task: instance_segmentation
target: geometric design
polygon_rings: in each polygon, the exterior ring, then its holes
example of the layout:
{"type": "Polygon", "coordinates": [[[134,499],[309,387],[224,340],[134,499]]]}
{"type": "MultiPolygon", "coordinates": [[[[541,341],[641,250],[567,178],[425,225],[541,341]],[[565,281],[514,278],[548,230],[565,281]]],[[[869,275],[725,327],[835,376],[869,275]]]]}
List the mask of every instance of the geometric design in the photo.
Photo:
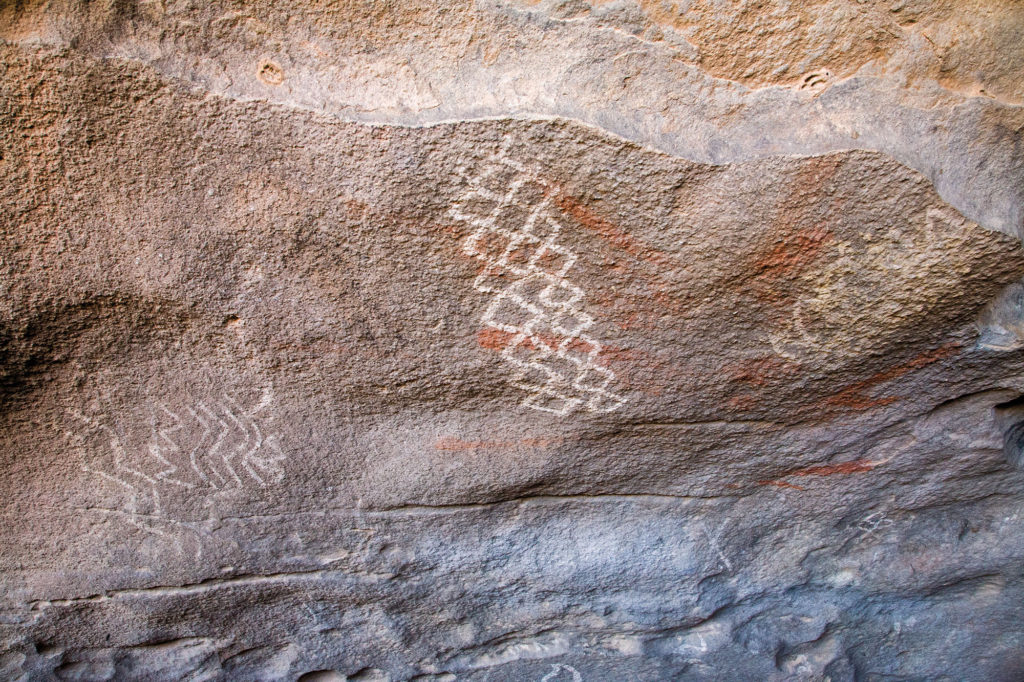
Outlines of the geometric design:
{"type": "Polygon", "coordinates": [[[86,428],[66,434],[81,454],[83,469],[119,486],[129,497],[124,513],[129,522],[147,531],[162,535],[154,522],[175,523],[174,514],[169,515],[161,501],[172,490],[187,491],[188,496],[223,490],[240,490],[252,484],[263,487],[270,481],[279,482],[285,477],[281,462],[285,457],[274,435],[265,436],[256,418],[257,413],[270,403],[271,395],[266,391],[259,404],[247,411],[226,393],[221,400],[199,401],[176,412],[163,404],[151,405],[149,425],[150,436],[144,447],[132,447],[117,422],[104,415],[88,416],[73,410],[67,412],[86,428]]]}
{"type": "Polygon", "coordinates": [[[947,254],[955,254],[968,244],[963,219],[941,210],[930,207],[912,220],[882,227],[872,234],[852,235],[845,240],[835,242],[836,257],[832,257],[807,281],[806,293],[793,302],[790,315],[781,325],[767,333],[767,340],[777,355],[797,362],[832,357],[862,355],[875,352],[875,336],[860,332],[864,328],[885,328],[892,324],[888,305],[899,301],[904,309],[912,305],[921,306],[922,299],[913,296],[915,282],[922,277],[931,277],[937,286],[957,287],[961,276],[949,262],[947,254]],[[859,321],[856,327],[846,323],[855,317],[859,321]]]}
{"type": "Polygon", "coordinates": [[[576,669],[571,666],[563,664],[551,664],[552,670],[543,677],[540,682],[559,682],[563,680],[570,682],[569,674],[571,676],[571,682],[583,682],[581,674],[576,669]],[[561,675],[563,671],[567,673],[566,677],[561,675]]]}
{"type": "Polygon", "coordinates": [[[450,216],[475,228],[463,243],[463,252],[484,262],[482,271],[473,284],[477,291],[493,295],[481,319],[485,326],[509,335],[509,341],[500,354],[512,372],[511,383],[528,393],[523,406],[564,416],[578,410],[607,413],[621,407],[627,400],[607,389],[615,380],[614,372],[596,363],[603,346],[587,333],[596,321],[578,307],[585,292],[566,278],[578,255],[558,242],[562,227],[549,203],[554,187],[508,156],[510,138],[506,138],[498,152],[490,157],[481,174],[468,179],[471,188],[451,207],[450,216]]]}

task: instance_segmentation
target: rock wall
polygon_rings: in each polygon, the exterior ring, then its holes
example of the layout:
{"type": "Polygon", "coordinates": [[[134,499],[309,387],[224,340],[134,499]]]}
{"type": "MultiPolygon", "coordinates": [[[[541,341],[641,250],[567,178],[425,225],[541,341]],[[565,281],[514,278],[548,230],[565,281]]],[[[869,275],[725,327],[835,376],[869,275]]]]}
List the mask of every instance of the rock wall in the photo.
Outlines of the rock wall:
{"type": "Polygon", "coordinates": [[[826,680],[1020,680],[1024,673],[1024,250],[1024,6],[1014,0],[859,2],[422,2],[54,0],[0,3],[0,512],[0,678],[16,680],[826,680]]]}

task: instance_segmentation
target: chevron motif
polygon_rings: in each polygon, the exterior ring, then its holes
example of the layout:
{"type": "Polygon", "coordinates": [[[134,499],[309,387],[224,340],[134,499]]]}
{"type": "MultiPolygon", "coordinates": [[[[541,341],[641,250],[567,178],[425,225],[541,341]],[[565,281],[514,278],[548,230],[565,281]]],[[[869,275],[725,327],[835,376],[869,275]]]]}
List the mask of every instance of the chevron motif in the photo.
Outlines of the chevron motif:
{"type": "Polygon", "coordinates": [[[163,536],[148,519],[175,522],[162,503],[168,492],[176,489],[210,493],[223,490],[241,490],[253,485],[261,487],[284,480],[282,463],[285,458],[276,436],[263,434],[257,415],[270,401],[270,393],[265,393],[260,403],[250,409],[243,408],[231,395],[224,394],[217,399],[199,401],[176,411],[162,402],[150,406],[150,436],[144,447],[132,449],[127,445],[117,422],[104,415],[87,415],[73,410],[67,413],[83,427],[66,434],[80,452],[83,469],[118,487],[130,497],[123,512],[136,525],[163,536]]]}

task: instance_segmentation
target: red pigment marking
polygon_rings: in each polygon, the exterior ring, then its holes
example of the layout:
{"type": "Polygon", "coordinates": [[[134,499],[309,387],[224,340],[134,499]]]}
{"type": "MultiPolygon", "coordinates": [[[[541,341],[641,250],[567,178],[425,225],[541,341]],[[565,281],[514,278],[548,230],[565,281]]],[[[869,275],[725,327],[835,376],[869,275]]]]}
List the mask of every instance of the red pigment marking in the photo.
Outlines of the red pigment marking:
{"type": "Polygon", "coordinates": [[[631,349],[612,346],[603,346],[597,358],[598,363],[607,369],[611,364],[624,365],[635,363],[651,362],[649,354],[645,352],[631,349]]]}
{"type": "Polygon", "coordinates": [[[826,465],[814,466],[798,470],[785,475],[798,477],[807,476],[827,476],[837,474],[849,474],[867,472],[872,470],[882,463],[866,460],[857,460],[833,465],[826,465]]]}
{"type": "Polygon", "coordinates": [[[632,329],[641,328],[651,328],[653,325],[643,322],[641,313],[634,311],[629,314],[627,319],[619,324],[620,328],[627,331],[632,329]]]}
{"type": "MultiPolygon", "coordinates": [[[[478,344],[484,348],[500,352],[510,345],[517,335],[503,330],[492,328],[484,328],[479,331],[477,335],[478,344]]],[[[597,361],[601,366],[606,367],[613,363],[622,363],[643,358],[645,354],[627,349],[603,345],[597,356],[597,361]]],[[[592,349],[592,345],[581,339],[573,337],[565,348],[582,354],[588,354],[592,349]]],[[[558,347],[567,338],[553,335],[545,335],[537,334],[537,338],[544,344],[553,349],[558,347]]],[[[535,342],[530,337],[526,337],[520,342],[522,346],[530,350],[538,350],[535,342]]]]}
{"type": "Polygon", "coordinates": [[[467,441],[452,437],[445,437],[437,440],[434,446],[436,450],[449,451],[470,451],[488,449],[508,449],[521,446],[532,448],[547,448],[562,441],[562,438],[527,438],[516,441],[467,441]]]}
{"type": "Polygon", "coordinates": [[[835,394],[825,399],[825,405],[861,410],[891,404],[899,399],[896,397],[872,398],[864,394],[866,391],[880,384],[900,377],[957,353],[962,346],[957,342],[949,342],[933,350],[924,352],[905,364],[879,372],[861,381],[847,387],[835,394]]]}
{"type": "Polygon", "coordinates": [[[595,233],[613,246],[641,260],[660,265],[666,263],[668,259],[649,245],[624,231],[606,219],[598,215],[585,206],[578,200],[560,190],[554,200],[554,204],[565,214],[571,217],[585,228],[595,233]]]}
{"type": "MultiPolygon", "coordinates": [[[[866,460],[855,460],[834,465],[822,465],[809,467],[788,473],[783,477],[828,476],[838,474],[848,474],[868,472],[885,462],[877,462],[866,460]]],[[[778,479],[766,481],[759,481],[758,484],[794,488],[803,490],[803,488],[778,479]]]]}
{"type": "MultiPolygon", "coordinates": [[[[613,248],[626,253],[642,263],[661,267],[670,266],[673,260],[644,241],[632,235],[593,211],[561,188],[556,188],[552,196],[552,203],[566,218],[574,221],[585,229],[595,234],[613,248]]],[[[666,311],[684,316],[692,311],[692,306],[675,300],[669,292],[674,284],[664,281],[656,272],[641,273],[621,262],[617,262],[610,270],[622,276],[628,275],[632,279],[646,282],[649,292],[645,301],[654,307],[646,312],[636,310],[637,300],[630,301],[628,310],[623,310],[616,302],[616,298],[611,295],[595,302],[608,308],[619,326],[624,329],[653,329],[660,318],[666,311]]]]}
{"type": "Polygon", "coordinates": [[[778,288],[781,283],[793,281],[808,270],[824,253],[827,245],[833,238],[832,232],[823,227],[814,227],[787,236],[764,254],[755,257],[748,267],[755,273],[747,285],[749,292],[760,301],[777,306],[785,307],[792,304],[794,300],[791,290],[778,288]]]}
{"type": "Polygon", "coordinates": [[[832,233],[822,226],[816,226],[792,234],[776,245],[767,253],[755,259],[752,265],[754,270],[758,272],[758,278],[768,282],[778,281],[801,273],[820,256],[826,244],[833,239],[832,233]]]}
{"type": "Polygon", "coordinates": [[[790,183],[787,198],[781,202],[772,232],[779,235],[775,242],[748,261],[748,272],[754,273],[750,285],[752,294],[760,300],[778,304],[791,304],[792,297],[776,288],[779,283],[795,280],[824,255],[834,236],[826,226],[821,224],[794,230],[791,226],[808,224],[821,219],[811,213],[813,208],[820,206],[826,193],[825,186],[837,173],[842,164],[840,157],[823,157],[806,161],[790,183]]]}
{"type": "Polygon", "coordinates": [[[493,328],[486,328],[478,330],[477,341],[481,347],[496,351],[500,351],[507,347],[514,335],[505,331],[493,328]]]}
{"type": "Polygon", "coordinates": [[[774,356],[764,356],[743,361],[723,367],[723,372],[733,381],[741,382],[759,387],[767,385],[770,379],[790,377],[798,373],[800,368],[798,363],[774,356]]]}
{"type": "MultiPolygon", "coordinates": [[[[650,366],[654,363],[649,354],[639,350],[603,345],[594,360],[600,366],[610,370],[614,365],[618,381],[628,388],[637,388],[637,383],[631,378],[635,366],[650,366]]],[[[485,328],[478,331],[477,342],[483,348],[497,352],[501,352],[511,344],[516,334],[493,328],[485,328]]],[[[574,337],[565,348],[583,355],[588,354],[592,349],[592,345],[574,337]]],[[[541,342],[554,349],[563,341],[565,337],[537,335],[541,342]]],[[[662,388],[645,382],[639,388],[652,395],[658,396],[662,394],[662,388]]],[[[522,346],[529,350],[537,350],[536,344],[527,336],[521,342],[522,346]]]]}
{"type": "Polygon", "coordinates": [[[784,488],[794,489],[799,491],[803,491],[806,489],[800,486],[783,481],[777,480],[764,480],[756,482],[760,485],[769,485],[777,487],[784,488]]]}
{"type": "Polygon", "coordinates": [[[745,394],[735,396],[729,399],[728,404],[732,407],[739,410],[748,410],[757,406],[758,400],[756,396],[749,394],[745,394]]]}

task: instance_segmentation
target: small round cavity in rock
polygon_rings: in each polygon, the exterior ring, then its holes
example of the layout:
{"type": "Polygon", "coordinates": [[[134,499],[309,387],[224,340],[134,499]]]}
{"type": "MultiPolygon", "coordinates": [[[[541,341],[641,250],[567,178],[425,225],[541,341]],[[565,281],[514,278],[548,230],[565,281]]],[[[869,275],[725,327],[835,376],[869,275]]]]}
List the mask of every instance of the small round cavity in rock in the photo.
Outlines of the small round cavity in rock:
{"type": "Polygon", "coordinates": [[[344,682],[348,679],[339,672],[332,670],[320,670],[303,674],[298,678],[297,682],[344,682]]]}
{"type": "Polygon", "coordinates": [[[1004,453],[1009,463],[1017,469],[1024,470],[1024,420],[1014,424],[1004,432],[1004,453]]]}

